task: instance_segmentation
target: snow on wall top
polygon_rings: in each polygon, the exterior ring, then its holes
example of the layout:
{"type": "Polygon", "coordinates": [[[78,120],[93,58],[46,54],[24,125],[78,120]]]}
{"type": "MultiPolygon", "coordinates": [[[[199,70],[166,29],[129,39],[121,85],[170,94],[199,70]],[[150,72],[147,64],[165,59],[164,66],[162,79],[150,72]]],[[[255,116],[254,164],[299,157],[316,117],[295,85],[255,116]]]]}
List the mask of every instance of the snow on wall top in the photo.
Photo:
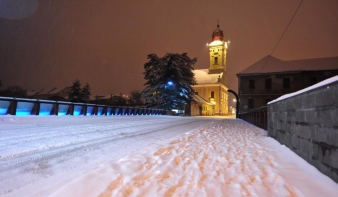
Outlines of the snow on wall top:
{"type": "Polygon", "coordinates": [[[294,71],[317,70],[334,70],[338,69],[338,57],[317,58],[311,59],[294,60],[290,61],[284,61],[276,58],[272,56],[268,55],[237,74],[238,75],[246,74],[265,73],[272,73],[290,71],[294,71]]]}
{"type": "Polygon", "coordinates": [[[308,87],[303,89],[296,92],[290,93],[291,94],[286,94],[276,99],[269,102],[267,103],[270,104],[271,104],[275,102],[289,98],[300,94],[317,88],[321,87],[334,82],[338,81],[338,75],[333,77],[332,77],[323,81],[308,87]]]}
{"type": "Polygon", "coordinates": [[[209,74],[209,70],[207,69],[196,69],[193,71],[196,81],[197,84],[213,84],[218,83],[218,79],[219,77],[222,78],[223,73],[217,74],[209,74]]]}

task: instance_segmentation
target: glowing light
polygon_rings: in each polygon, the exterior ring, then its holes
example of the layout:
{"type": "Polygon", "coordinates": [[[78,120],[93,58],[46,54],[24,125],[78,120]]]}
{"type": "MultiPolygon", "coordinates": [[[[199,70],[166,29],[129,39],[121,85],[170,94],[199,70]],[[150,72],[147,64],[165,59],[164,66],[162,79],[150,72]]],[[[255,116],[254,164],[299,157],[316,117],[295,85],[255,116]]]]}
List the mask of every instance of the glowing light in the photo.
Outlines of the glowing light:
{"type": "Polygon", "coordinates": [[[172,83],[174,82],[169,81],[167,83],[169,86],[174,84],[172,83]]]}
{"type": "Polygon", "coordinates": [[[59,104],[58,112],[58,116],[61,116],[66,115],[67,111],[68,111],[69,105],[67,105],[59,104]]]}
{"type": "Polygon", "coordinates": [[[30,115],[31,112],[34,105],[33,103],[23,102],[18,102],[17,105],[16,114],[17,116],[21,116],[30,115]]]}
{"type": "Polygon", "coordinates": [[[10,105],[10,101],[0,101],[0,115],[6,115],[9,105],[10,105]]]}
{"type": "Polygon", "coordinates": [[[44,112],[39,112],[39,116],[46,116],[50,115],[50,112],[42,111],[44,112]]]}
{"type": "Polygon", "coordinates": [[[7,108],[0,108],[0,115],[6,115],[7,111],[7,108]]]}
{"type": "Polygon", "coordinates": [[[74,109],[73,116],[79,116],[81,112],[82,106],[74,106],[74,109]]]}
{"type": "Polygon", "coordinates": [[[236,99],[233,99],[233,102],[237,102],[236,99]]]}
{"type": "Polygon", "coordinates": [[[24,111],[19,111],[17,110],[16,112],[16,116],[25,116],[30,115],[30,112],[24,111]]]}
{"type": "Polygon", "coordinates": [[[93,106],[87,106],[87,108],[86,115],[89,116],[91,115],[93,110],[93,106]]]}
{"type": "Polygon", "coordinates": [[[39,115],[43,116],[50,115],[51,111],[53,107],[53,104],[47,103],[41,103],[40,106],[39,115]]]}
{"type": "Polygon", "coordinates": [[[116,108],[115,110],[115,114],[113,115],[118,115],[119,109],[120,108],[116,108]]]}
{"type": "Polygon", "coordinates": [[[99,116],[102,115],[103,107],[98,107],[98,111],[97,115],[99,116]]]}

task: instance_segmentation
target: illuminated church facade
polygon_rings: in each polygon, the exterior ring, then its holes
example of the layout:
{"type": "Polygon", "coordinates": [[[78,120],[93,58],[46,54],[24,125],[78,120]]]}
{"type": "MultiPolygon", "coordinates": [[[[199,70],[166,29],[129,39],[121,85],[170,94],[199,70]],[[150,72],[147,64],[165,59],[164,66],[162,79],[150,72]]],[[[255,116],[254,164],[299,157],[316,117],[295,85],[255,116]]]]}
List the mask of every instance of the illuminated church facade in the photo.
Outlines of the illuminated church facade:
{"type": "Polygon", "coordinates": [[[225,41],[225,37],[223,31],[219,27],[217,24],[217,28],[213,31],[212,36],[212,42],[207,44],[209,51],[209,69],[195,69],[194,72],[197,85],[194,85],[193,88],[195,92],[194,98],[196,102],[191,102],[191,116],[203,116],[224,115],[228,115],[228,98],[226,72],[226,56],[229,43],[228,41],[225,41]]]}

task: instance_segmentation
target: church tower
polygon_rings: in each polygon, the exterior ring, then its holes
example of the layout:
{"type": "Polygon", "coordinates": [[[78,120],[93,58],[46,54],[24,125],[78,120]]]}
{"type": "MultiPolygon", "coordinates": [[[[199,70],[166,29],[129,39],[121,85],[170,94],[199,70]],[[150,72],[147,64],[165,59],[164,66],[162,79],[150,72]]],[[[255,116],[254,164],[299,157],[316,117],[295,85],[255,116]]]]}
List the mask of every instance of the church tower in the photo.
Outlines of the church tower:
{"type": "Polygon", "coordinates": [[[213,31],[212,36],[212,41],[209,45],[208,43],[209,51],[209,55],[210,59],[209,66],[209,74],[219,74],[224,72],[225,74],[226,68],[226,56],[228,45],[229,43],[225,41],[225,39],[223,31],[219,28],[219,24],[217,24],[217,28],[213,31]]]}
{"type": "Polygon", "coordinates": [[[219,27],[219,23],[216,28],[212,34],[212,40],[210,44],[207,44],[209,49],[209,56],[210,60],[208,69],[196,69],[193,71],[197,84],[193,86],[195,93],[195,102],[190,105],[190,114],[193,115],[205,116],[224,115],[228,115],[228,93],[226,73],[226,58],[227,50],[229,42],[226,42],[223,31],[219,27]]]}

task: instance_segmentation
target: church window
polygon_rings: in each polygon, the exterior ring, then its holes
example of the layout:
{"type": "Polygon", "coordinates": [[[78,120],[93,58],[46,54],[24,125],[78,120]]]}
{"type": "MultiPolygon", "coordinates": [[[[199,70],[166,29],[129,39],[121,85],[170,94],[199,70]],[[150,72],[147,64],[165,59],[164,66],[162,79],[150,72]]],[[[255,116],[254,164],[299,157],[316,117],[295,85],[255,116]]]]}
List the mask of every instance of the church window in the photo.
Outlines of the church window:
{"type": "Polygon", "coordinates": [[[218,57],[214,57],[214,64],[218,64],[218,57]]]}
{"type": "Polygon", "coordinates": [[[211,91],[211,98],[214,98],[214,91],[211,91]]]}

